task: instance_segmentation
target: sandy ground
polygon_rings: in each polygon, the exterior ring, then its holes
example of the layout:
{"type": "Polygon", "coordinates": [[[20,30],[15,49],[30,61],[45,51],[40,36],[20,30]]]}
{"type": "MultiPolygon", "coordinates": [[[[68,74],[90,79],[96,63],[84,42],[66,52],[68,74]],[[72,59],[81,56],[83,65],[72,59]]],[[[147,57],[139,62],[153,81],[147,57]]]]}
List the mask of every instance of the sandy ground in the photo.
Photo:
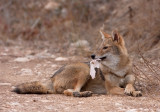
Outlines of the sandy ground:
{"type": "Polygon", "coordinates": [[[153,96],[154,98],[144,94],[142,97],[136,98],[128,96],[121,96],[99,95],[94,95],[91,97],[84,98],[80,98],[68,97],[63,95],[55,94],[38,95],[34,94],[24,94],[22,95],[11,92],[15,85],[25,82],[39,80],[44,80],[52,76],[53,73],[62,65],[71,62],[67,59],[75,60],[79,57],[60,57],[61,55],[57,53],[53,54],[49,53],[46,49],[34,49],[30,47],[22,46],[7,46],[1,45],[0,48],[0,112],[30,112],[28,111],[37,112],[104,112],[108,111],[113,112],[160,112],[160,95],[153,96]]]}

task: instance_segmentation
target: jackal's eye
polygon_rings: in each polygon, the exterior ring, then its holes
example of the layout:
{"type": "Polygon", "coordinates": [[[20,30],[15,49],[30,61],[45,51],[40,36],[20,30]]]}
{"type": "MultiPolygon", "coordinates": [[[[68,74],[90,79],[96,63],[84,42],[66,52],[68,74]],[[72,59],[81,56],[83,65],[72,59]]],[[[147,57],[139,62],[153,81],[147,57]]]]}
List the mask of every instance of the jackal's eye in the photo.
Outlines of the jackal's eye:
{"type": "Polygon", "coordinates": [[[104,48],[103,46],[103,49],[107,49],[108,47],[109,46],[105,46],[104,48]]]}

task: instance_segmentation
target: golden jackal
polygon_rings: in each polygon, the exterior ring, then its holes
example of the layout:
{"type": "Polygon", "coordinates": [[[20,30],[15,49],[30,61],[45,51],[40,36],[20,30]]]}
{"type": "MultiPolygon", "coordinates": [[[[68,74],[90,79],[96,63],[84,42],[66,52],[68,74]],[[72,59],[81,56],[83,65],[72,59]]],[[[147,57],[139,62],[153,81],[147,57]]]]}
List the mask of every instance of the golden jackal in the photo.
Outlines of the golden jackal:
{"type": "Polygon", "coordinates": [[[75,63],[67,65],[62,67],[56,72],[54,74],[50,79],[44,82],[39,82],[39,81],[24,83],[17,86],[13,91],[21,94],[25,94],[29,93],[34,94],[48,94],[46,93],[53,94],[63,94],[63,93],[68,96],[81,97],[85,97],[90,96],[93,94],[91,93],[100,94],[110,94],[125,95],[123,94],[134,96],[140,96],[142,95],[140,91],[136,91],[134,87],[135,77],[133,73],[132,72],[132,64],[127,52],[127,50],[125,46],[125,43],[122,37],[118,32],[114,31],[112,34],[112,36],[102,31],[100,31],[103,40],[99,49],[97,53],[92,55],[91,54],[92,59],[101,59],[100,64],[100,68],[96,69],[96,75],[95,79],[92,79],[90,75],[90,67],[88,63],[75,63]]]}

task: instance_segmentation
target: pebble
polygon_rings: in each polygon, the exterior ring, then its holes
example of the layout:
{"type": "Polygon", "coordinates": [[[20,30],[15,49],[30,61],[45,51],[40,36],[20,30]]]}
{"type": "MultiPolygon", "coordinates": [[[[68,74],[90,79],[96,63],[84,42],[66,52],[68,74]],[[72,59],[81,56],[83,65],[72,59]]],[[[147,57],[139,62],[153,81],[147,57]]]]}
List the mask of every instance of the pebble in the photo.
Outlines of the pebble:
{"type": "Polygon", "coordinates": [[[58,57],[54,60],[57,61],[64,61],[69,60],[67,58],[63,57],[58,57]]]}
{"type": "Polygon", "coordinates": [[[11,83],[0,83],[0,86],[11,86],[11,83]]]}
{"type": "Polygon", "coordinates": [[[25,57],[20,57],[18,58],[17,58],[13,61],[18,62],[27,62],[31,60],[25,57]]]}

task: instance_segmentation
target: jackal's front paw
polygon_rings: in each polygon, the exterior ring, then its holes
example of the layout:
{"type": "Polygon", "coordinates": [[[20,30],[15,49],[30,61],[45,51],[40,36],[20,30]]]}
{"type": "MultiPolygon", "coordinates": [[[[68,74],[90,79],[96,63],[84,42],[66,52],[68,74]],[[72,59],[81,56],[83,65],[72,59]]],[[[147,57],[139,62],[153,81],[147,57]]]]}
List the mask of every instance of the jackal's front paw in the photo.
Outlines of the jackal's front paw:
{"type": "Polygon", "coordinates": [[[87,97],[92,96],[93,92],[89,91],[83,91],[85,92],[81,92],[82,97],[87,97]]]}
{"type": "Polygon", "coordinates": [[[137,97],[143,96],[142,95],[141,91],[133,91],[132,96],[137,97]]]}
{"type": "Polygon", "coordinates": [[[73,96],[76,97],[87,97],[92,96],[93,93],[90,91],[86,91],[82,92],[73,92],[73,96]]]}
{"type": "Polygon", "coordinates": [[[64,95],[68,96],[72,96],[73,92],[73,90],[72,89],[68,89],[63,92],[64,94],[64,95]]]}
{"type": "Polygon", "coordinates": [[[125,89],[124,93],[127,95],[131,96],[133,93],[133,91],[135,91],[134,87],[130,84],[128,84],[125,89]]]}
{"type": "Polygon", "coordinates": [[[80,92],[73,92],[73,96],[76,97],[81,97],[81,96],[80,92]]]}
{"type": "Polygon", "coordinates": [[[128,84],[125,89],[125,94],[131,96],[135,97],[139,97],[143,95],[142,94],[141,91],[135,91],[134,87],[130,84],[128,84]]]}

